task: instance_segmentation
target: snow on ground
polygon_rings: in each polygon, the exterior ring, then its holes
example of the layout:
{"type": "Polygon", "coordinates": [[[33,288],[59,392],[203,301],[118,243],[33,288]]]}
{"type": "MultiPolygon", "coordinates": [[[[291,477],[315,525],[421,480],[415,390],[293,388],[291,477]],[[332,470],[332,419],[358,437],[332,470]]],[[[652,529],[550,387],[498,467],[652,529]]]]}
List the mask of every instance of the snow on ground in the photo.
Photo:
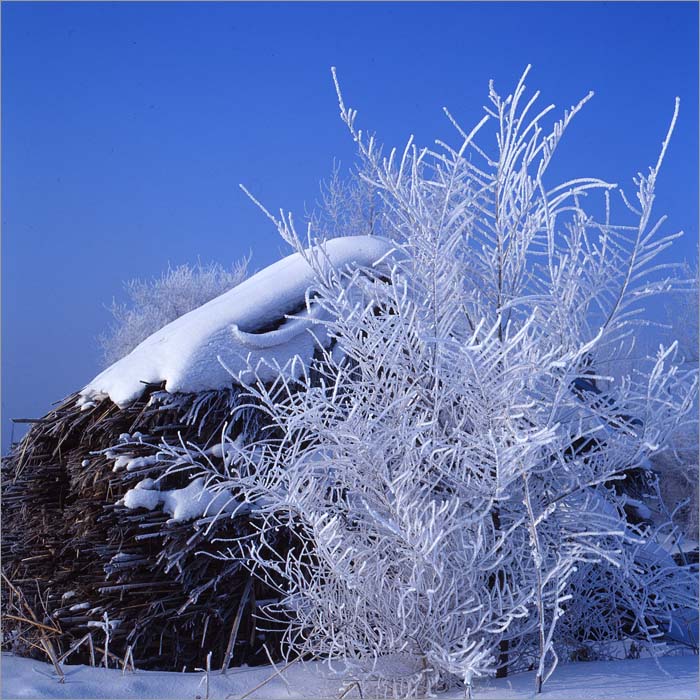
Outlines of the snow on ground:
{"type": "MultiPolygon", "coordinates": [[[[255,331],[297,310],[314,278],[313,270],[301,254],[295,253],[267,267],[231,290],[173,321],[146,339],[129,354],[102,372],[81,391],[81,400],[87,408],[94,401],[108,396],[121,407],[126,406],[141,395],[147,383],[166,382],[166,390],[170,392],[197,392],[231,385],[231,376],[222,362],[235,374],[246,371],[246,357],[254,368],[262,358],[268,363],[283,365],[297,354],[307,362],[314,350],[315,342],[309,331],[312,320],[289,320],[282,327],[265,332],[255,331]]],[[[388,254],[391,248],[389,240],[374,236],[356,236],[334,239],[324,243],[321,260],[340,268],[349,265],[370,267],[388,254]]],[[[265,366],[261,366],[262,374],[265,379],[265,366]]]]}
{"type": "MultiPolygon", "coordinates": [[[[3,653],[1,666],[2,698],[9,700],[24,698],[113,698],[191,700],[206,698],[205,674],[140,671],[123,675],[120,670],[65,665],[65,683],[58,683],[51,665],[3,653]]],[[[698,656],[675,656],[660,659],[662,672],[652,659],[580,663],[561,665],[545,686],[537,700],[694,700],[698,698],[698,656]]],[[[275,672],[271,667],[230,669],[226,676],[214,671],[209,676],[209,700],[245,697],[274,700],[290,698],[337,698],[347,688],[346,700],[359,698],[358,692],[331,675],[327,668],[318,663],[304,664],[293,665],[251,694],[246,695],[275,672]]],[[[524,700],[533,698],[533,673],[523,673],[504,679],[485,680],[475,683],[473,700],[524,700]]],[[[464,691],[452,690],[437,697],[443,700],[454,700],[464,697],[464,691]]]]}

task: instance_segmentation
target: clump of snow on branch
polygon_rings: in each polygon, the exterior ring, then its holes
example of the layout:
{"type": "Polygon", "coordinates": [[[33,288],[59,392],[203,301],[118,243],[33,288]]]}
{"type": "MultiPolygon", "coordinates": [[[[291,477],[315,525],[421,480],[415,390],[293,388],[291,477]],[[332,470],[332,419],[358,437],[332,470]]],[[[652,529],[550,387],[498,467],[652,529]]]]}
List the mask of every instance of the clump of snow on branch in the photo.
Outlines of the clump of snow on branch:
{"type": "Polygon", "coordinates": [[[158,489],[153,479],[144,479],[126,493],[123,499],[123,505],[129,509],[144,508],[150,510],[162,505],[162,509],[172,516],[172,522],[192,520],[208,513],[230,513],[236,510],[238,503],[227,494],[222,492],[217,493],[207,490],[203,476],[192,480],[186,487],[179,489],[162,490],[158,489]]]}
{"type": "MultiPolygon", "coordinates": [[[[534,667],[538,692],[561,658],[584,658],[602,640],[633,639],[650,649],[669,634],[675,616],[695,606],[696,580],[688,567],[678,566],[658,543],[657,530],[632,494],[649,490],[648,462],[690,418],[697,385],[696,371],[678,365],[675,344],[659,348],[626,377],[603,383],[597,360],[624,354],[644,323],[644,300],[670,287],[656,258],[680,234],[665,234],[652,218],[655,185],[676,119],[678,105],[655,166],[635,178],[636,204],[623,194],[620,224],[611,214],[616,185],[586,177],[547,187],[543,178],[564,132],[587,97],[544,130],[551,107],[536,107],[538,94],[526,95],[525,72],[512,95],[503,99],[491,84],[486,115],[471,131],[446,114],[458,132],[459,144],[420,148],[411,139],[403,150],[384,154],[375,139],[355,127],[356,112],[345,105],[338,89],[341,115],[358,147],[362,179],[379,198],[382,234],[392,240],[396,252],[374,268],[324,264],[334,239],[309,254],[289,216],[270,217],[309,267],[315,302],[323,312],[314,319],[315,333],[329,339],[298,364],[299,372],[246,378],[252,405],[258,405],[271,426],[255,440],[227,445],[235,456],[236,469],[209,469],[208,480],[258,505],[259,539],[231,544],[221,555],[246,559],[279,590],[281,601],[264,609],[269,617],[285,620],[288,658],[314,656],[341,663],[358,677],[393,695],[426,694],[458,681],[470,689],[473,678],[534,667]],[[273,533],[288,527],[298,543],[286,553],[276,551],[273,533]],[[602,219],[583,208],[586,196],[599,195],[605,204],[602,219]]],[[[325,236],[311,224],[306,240],[325,236]]]]}

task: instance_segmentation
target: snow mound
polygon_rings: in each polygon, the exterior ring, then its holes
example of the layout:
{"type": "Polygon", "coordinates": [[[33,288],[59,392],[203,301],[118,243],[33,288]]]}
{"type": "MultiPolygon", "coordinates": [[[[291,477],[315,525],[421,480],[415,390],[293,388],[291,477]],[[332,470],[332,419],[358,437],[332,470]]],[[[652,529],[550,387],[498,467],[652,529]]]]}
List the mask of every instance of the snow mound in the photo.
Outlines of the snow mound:
{"type": "MultiPolygon", "coordinates": [[[[314,322],[314,312],[305,312],[305,296],[314,279],[314,272],[303,255],[295,253],[267,267],[229,291],[175,320],[147,338],[130,353],[95,377],[80,393],[80,404],[86,408],[107,397],[122,408],[142,395],[146,385],[164,382],[167,392],[197,392],[222,388],[231,384],[232,375],[250,380],[249,366],[256,367],[262,380],[273,378],[276,364],[282,366],[297,356],[306,364],[315,350],[316,341],[310,330],[314,322]],[[306,318],[284,319],[288,314],[301,315],[306,318]]],[[[320,259],[335,267],[354,266],[372,267],[391,251],[391,242],[377,236],[355,236],[330,240],[323,244],[320,259]]]]}
{"type": "MultiPolygon", "coordinates": [[[[695,700],[698,696],[697,656],[660,658],[660,668],[650,659],[562,664],[544,687],[541,696],[534,695],[534,672],[522,673],[501,679],[485,679],[476,681],[473,693],[474,700],[532,700],[535,696],[547,700],[695,700]]],[[[123,675],[121,670],[64,665],[65,683],[59,683],[52,667],[44,662],[2,654],[2,698],[59,698],[86,699],[90,698],[172,700],[188,700],[207,697],[206,679],[203,673],[185,673],[146,671],[127,672],[123,675]]],[[[275,669],[268,667],[230,669],[226,675],[217,670],[209,674],[208,698],[220,700],[245,697],[270,700],[297,698],[345,698],[349,700],[374,695],[359,694],[357,687],[333,674],[321,662],[295,663],[285,671],[282,663],[275,669]]],[[[440,700],[463,700],[465,690],[455,688],[435,696],[440,700]]]]}

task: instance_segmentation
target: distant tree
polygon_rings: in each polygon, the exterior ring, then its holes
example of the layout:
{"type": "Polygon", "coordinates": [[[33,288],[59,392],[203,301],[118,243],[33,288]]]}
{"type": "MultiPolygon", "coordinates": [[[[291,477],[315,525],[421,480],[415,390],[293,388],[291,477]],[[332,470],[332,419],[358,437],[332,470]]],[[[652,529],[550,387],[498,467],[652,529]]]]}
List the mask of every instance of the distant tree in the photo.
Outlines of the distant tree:
{"type": "Polygon", "coordinates": [[[340,164],[334,161],[331,174],[327,180],[322,181],[320,189],[320,199],[308,218],[311,227],[317,234],[326,239],[354,235],[382,235],[380,213],[381,201],[377,188],[370,182],[363,178],[360,172],[354,169],[344,174],[341,171],[340,164]]]}
{"type": "Polygon", "coordinates": [[[159,277],[151,280],[132,279],[123,285],[128,298],[127,303],[119,303],[114,299],[109,309],[114,319],[109,330],[98,338],[103,354],[105,366],[109,366],[126,355],[147,337],[174,320],[234,287],[246,278],[248,259],[243,259],[228,269],[217,263],[205,265],[200,262],[193,266],[185,264],[169,269],[159,277]]]}

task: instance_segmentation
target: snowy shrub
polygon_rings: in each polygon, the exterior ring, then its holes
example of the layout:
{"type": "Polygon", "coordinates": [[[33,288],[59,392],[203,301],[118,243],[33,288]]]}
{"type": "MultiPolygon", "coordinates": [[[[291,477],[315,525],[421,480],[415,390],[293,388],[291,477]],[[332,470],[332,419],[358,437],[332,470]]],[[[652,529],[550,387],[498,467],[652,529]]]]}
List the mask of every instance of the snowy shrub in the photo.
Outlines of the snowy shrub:
{"type": "MultiPolygon", "coordinates": [[[[447,113],[462,140],[457,147],[418,148],[413,142],[385,156],[374,139],[355,127],[355,113],[340,100],[341,114],[359,148],[363,182],[380,197],[381,233],[393,241],[394,251],[372,269],[333,268],[320,248],[306,249],[289,215],[273,218],[281,234],[317,271],[306,304],[319,308],[317,329],[333,339],[331,348],[320,348],[310,366],[280,372],[276,381],[248,384],[251,400],[265,415],[270,427],[248,444],[223,439],[228,457],[223,469],[201,464],[210,489],[227,491],[248,504],[260,525],[256,541],[222,543],[222,556],[244,560],[279,591],[280,602],[263,607],[261,615],[285,622],[287,658],[318,657],[341,663],[375,691],[401,696],[429,693],[459,680],[468,688],[475,677],[534,667],[538,692],[562,655],[580,658],[599,642],[629,637],[651,649],[666,634],[677,611],[695,607],[695,579],[687,567],[677,566],[659,543],[639,496],[649,490],[648,463],[689,420],[696,390],[695,371],[677,366],[675,345],[660,348],[619,381],[600,376],[596,358],[623,356],[644,324],[644,301],[670,286],[655,258],[680,234],[665,235],[651,218],[655,184],[677,115],[677,108],[656,165],[636,178],[636,205],[621,193],[626,215],[616,224],[611,215],[612,184],[588,177],[546,186],[546,171],[564,131],[586,100],[569,109],[547,134],[542,125],[551,108],[535,109],[536,95],[525,97],[524,74],[513,94],[503,100],[490,85],[487,115],[471,130],[465,130],[447,113]],[[584,208],[584,197],[598,193],[604,203],[602,218],[584,208]],[[274,544],[281,530],[289,529],[295,546],[280,553],[274,544]],[[490,139],[475,143],[495,123],[490,139]]],[[[308,239],[338,234],[312,219],[308,239]]]]}
{"type": "Polygon", "coordinates": [[[109,309],[114,318],[110,330],[98,339],[103,352],[104,366],[109,366],[129,353],[143,340],[167,324],[239,284],[247,275],[248,259],[244,259],[227,269],[217,263],[206,265],[198,262],[196,266],[185,264],[169,269],[158,278],[148,281],[133,279],[125,283],[124,287],[129,299],[124,305],[113,301],[109,309]]]}
{"type": "MultiPolygon", "coordinates": [[[[698,498],[699,464],[699,450],[697,425],[693,424],[682,428],[676,433],[667,449],[651,458],[654,468],[660,475],[659,486],[665,502],[671,507],[681,503],[679,510],[679,522],[686,538],[697,545],[699,533],[698,528],[699,505],[698,498]]],[[[684,278],[691,281],[689,287],[680,291],[673,295],[671,304],[667,304],[667,316],[671,322],[670,334],[678,340],[680,354],[686,367],[698,370],[698,353],[700,349],[698,337],[699,312],[698,305],[698,294],[700,290],[697,261],[694,266],[684,265],[682,272],[684,278]]],[[[697,403],[694,411],[697,416],[697,403]]]]}

